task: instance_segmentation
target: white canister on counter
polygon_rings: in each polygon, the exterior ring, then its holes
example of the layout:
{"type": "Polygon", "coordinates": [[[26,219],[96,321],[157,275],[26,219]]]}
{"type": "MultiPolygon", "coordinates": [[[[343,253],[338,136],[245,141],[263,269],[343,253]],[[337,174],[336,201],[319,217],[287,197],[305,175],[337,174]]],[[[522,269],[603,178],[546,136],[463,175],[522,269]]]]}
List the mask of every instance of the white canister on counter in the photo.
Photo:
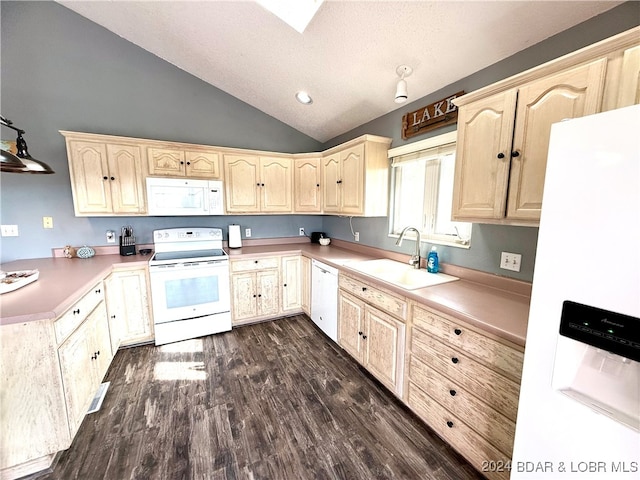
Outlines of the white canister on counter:
{"type": "Polygon", "coordinates": [[[241,248],[242,244],[240,226],[239,224],[229,224],[228,227],[228,248],[241,248]]]}

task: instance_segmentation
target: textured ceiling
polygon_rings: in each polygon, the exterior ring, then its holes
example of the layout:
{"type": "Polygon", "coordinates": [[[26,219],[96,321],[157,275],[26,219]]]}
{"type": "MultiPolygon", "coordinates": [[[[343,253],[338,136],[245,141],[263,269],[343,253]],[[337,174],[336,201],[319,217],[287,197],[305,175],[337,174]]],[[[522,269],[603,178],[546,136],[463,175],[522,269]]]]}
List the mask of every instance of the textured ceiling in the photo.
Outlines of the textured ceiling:
{"type": "Polygon", "coordinates": [[[319,141],[323,142],[403,106],[395,103],[396,69],[401,64],[412,66],[413,74],[407,78],[409,103],[618,5],[622,1],[404,1],[325,1],[302,35],[252,1],[104,1],[58,1],[63,5],[163,59],[319,141]],[[307,90],[315,101],[311,106],[300,105],[293,97],[298,90],[307,90]]]}

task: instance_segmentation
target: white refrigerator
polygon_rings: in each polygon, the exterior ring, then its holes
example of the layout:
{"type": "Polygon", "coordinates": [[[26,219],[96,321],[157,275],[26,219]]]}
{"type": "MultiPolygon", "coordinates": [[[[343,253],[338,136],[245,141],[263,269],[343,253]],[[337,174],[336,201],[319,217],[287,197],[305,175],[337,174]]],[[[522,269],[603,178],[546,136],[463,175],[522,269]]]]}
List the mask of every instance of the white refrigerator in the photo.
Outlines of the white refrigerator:
{"type": "Polygon", "coordinates": [[[556,123],[552,126],[536,258],[511,472],[511,479],[589,479],[638,480],[640,476],[640,434],[638,430],[640,403],[640,367],[638,342],[640,315],[640,105],[556,123]],[[604,342],[625,347],[625,356],[559,334],[562,320],[572,322],[575,333],[604,342]],[[581,309],[570,318],[565,300],[609,312],[591,317],[581,309]]]}

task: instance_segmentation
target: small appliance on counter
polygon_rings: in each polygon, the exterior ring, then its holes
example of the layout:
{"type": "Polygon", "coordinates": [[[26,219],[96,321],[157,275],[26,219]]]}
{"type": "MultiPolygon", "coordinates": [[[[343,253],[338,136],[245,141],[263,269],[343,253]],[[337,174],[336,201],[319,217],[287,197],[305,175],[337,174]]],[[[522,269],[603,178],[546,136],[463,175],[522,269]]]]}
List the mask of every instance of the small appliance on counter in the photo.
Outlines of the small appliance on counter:
{"type": "Polygon", "coordinates": [[[242,243],[241,236],[240,225],[236,224],[229,224],[228,227],[228,248],[242,248],[242,243]]]}
{"type": "Polygon", "coordinates": [[[125,256],[136,255],[136,244],[135,237],[133,234],[133,228],[130,226],[123,226],[121,230],[121,235],[119,238],[119,247],[120,255],[125,256]]]}
{"type": "Polygon", "coordinates": [[[310,239],[311,243],[316,243],[316,244],[320,243],[320,238],[325,238],[326,236],[327,235],[323,232],[312,232],[311,235],[310,239]]]}

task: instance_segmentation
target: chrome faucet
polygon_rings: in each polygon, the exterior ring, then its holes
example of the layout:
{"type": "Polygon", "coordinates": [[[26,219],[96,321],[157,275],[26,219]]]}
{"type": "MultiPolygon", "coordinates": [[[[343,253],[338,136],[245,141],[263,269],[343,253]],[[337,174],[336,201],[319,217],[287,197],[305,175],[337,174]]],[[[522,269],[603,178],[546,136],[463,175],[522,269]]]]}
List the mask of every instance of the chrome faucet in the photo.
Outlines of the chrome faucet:
{"type": "Polygon", "coordinates": [[[401,246],[404,237],[407,231],[411,230],[415,231],[417,236],[416,241],[416,247],[414,255],[412,255],[409,261],[409,265],[413,266],[413,268],[418,269],[420,268],[420,248],[421,236],[419,230],[414,227],[409,226],[403,229],[396,243],[396,246],[401,246]]]}

